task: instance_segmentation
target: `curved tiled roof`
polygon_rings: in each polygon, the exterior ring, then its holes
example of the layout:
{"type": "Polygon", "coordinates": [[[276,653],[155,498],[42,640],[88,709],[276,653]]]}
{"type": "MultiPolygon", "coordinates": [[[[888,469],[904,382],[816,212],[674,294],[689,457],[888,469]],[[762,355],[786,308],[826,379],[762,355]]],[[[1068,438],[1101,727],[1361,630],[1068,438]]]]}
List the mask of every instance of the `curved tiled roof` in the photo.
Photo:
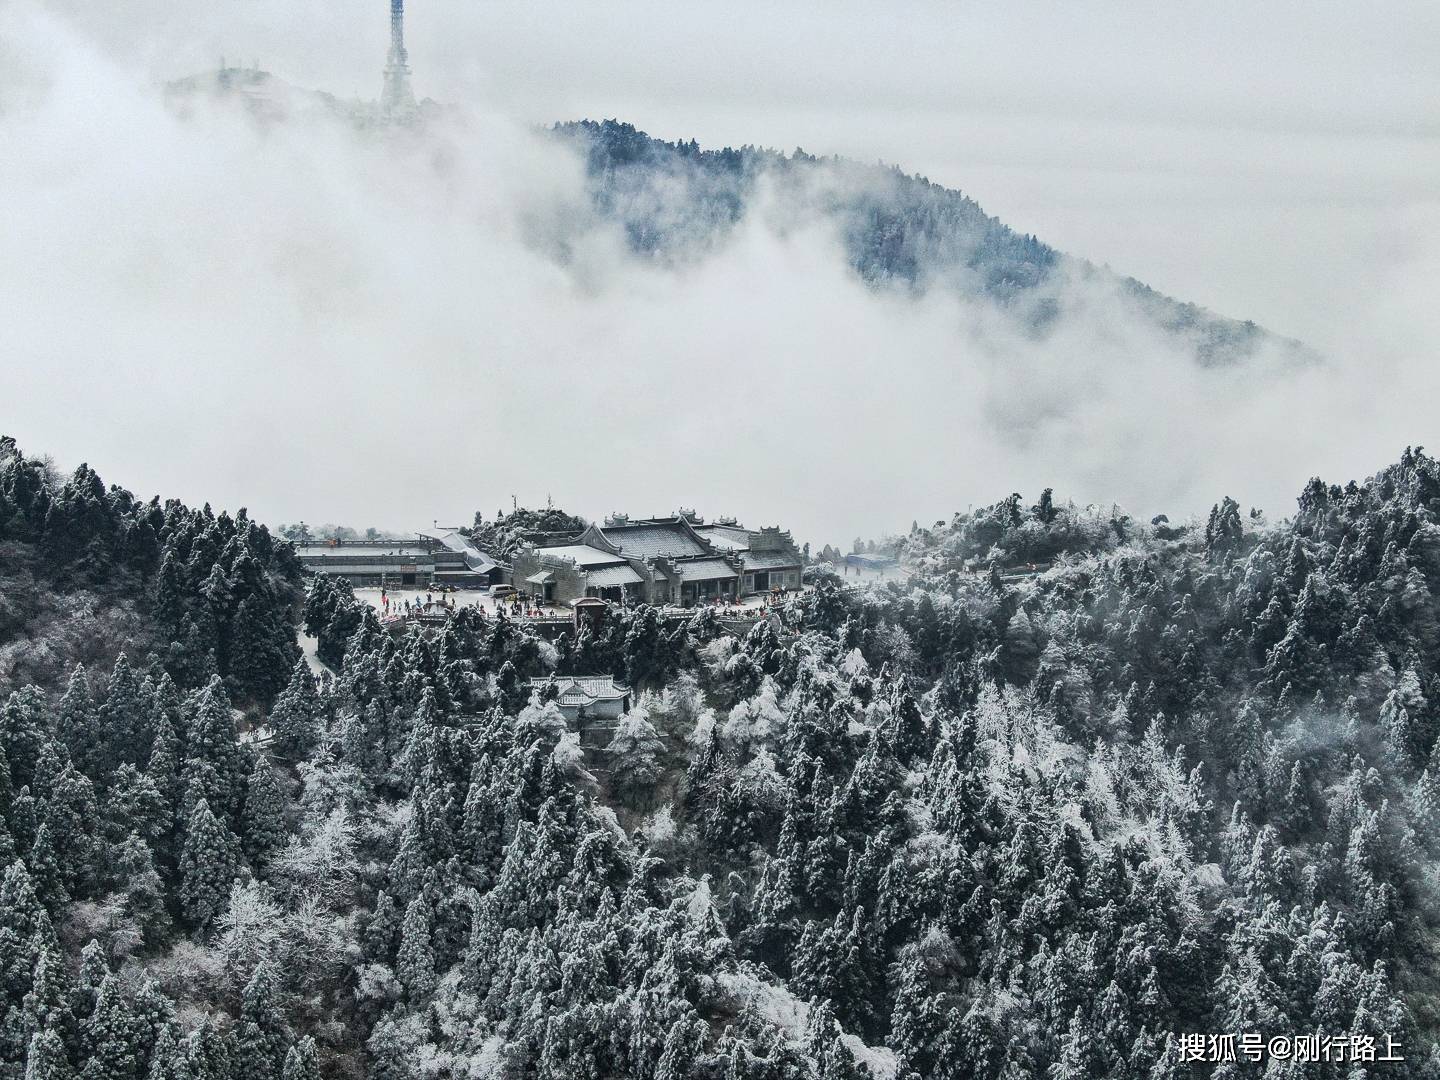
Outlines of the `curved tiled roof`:
{"type": "Polygon", "coordinates": [[[604,536],[619,548],[627,556],[641,558],[661,556],[668,557],[689,557],[706,554],[706,550],[688,530],[678,524],[672,525],[647,524],[643,525],[614,527],[601,530],[604,536]]]}
{"type": "Polygon", "coordinates": [[[765,570],[781,568],[793,568],[801,566],[802,560],[799,556],[781,552],[746,552],[743,556],[743,564],[746,570],[765,570]]]}
{"type": "MultiPolygon", "coordinates": [[[[630,688],[616,683],[611,676],[568,676],[555,678],[559,704],[565,705],[583,705],[605,700],[613,701],[622,699],[631,693],[630,688]]],[[[531,679],[532,689],[542,690],[550,680],[542,678],[531,679]]]]}
{"type": "Polygon", "coordinates": [[[587,571],[585,579],[587,586],[606,587],[642,583],[644,579],[628,565],[598,567],[587,571]]]}
{"type": "Polygon", "coordinates": [[[727,579],[739,577],[738,573],[722,559],[701,559],[677,563],[676,568],[682,581],[727,579]]]}

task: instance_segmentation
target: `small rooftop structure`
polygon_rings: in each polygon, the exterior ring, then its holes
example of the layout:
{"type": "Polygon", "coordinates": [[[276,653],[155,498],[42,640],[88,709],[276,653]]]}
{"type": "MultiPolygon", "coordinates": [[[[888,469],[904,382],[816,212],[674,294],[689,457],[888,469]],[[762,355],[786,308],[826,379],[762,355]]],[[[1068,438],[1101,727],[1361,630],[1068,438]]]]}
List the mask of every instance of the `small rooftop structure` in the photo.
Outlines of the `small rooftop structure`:
{"type": "Polygon", "coordinates": [[[555,702],[568,721],[574,723],[589,720],[614,720],[630,709],[633,692],[630,687],[617,683],[611,675],[585,675],[581,676],[559,676],[531,679],[531,688],[543,697],[553,689],[555,702]]]}

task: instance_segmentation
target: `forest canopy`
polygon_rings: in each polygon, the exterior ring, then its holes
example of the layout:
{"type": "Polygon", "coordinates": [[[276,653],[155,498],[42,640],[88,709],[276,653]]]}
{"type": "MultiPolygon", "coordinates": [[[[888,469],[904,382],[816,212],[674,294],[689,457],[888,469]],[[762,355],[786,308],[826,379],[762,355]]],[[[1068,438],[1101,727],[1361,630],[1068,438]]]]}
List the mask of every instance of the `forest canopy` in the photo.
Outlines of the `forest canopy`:
{"type": "Polygon", "coordinates": [[[1202,524],[1137,523],[1117,510],[1014,496],[897,539],[903,572],[859,589],[827,576],[740,633],[705,609],[678,620],[652,608],[614,609],[601,627],[543,641],[527,624],[462,606],[441,625],[393,631],[340,580],[312,577],[302,599],[293,551],[247,517],[134,498],[83,467],[63,478],[4,441],[0,461],[6,699],[0,717],[0,1075],[165,1080],[475,1077],[835,1080],[1434,1076],[1438,1071],[1436,855],[1440,855],[1440,621],[1440,464],[1417,449],[1365,482],[1307,484],[1290,518],[1271,524],[1224,497],[1202,524]],[[1180,1061],[1179,1038],[1191,1032],[1350,1036],[1397,1048],[1403,1063],[1236,1063],[1198,1072],[1180,1061]],[[609,675],[634,690],[629,712],[601,730],[567,719],[552,675],[609,675]]]}

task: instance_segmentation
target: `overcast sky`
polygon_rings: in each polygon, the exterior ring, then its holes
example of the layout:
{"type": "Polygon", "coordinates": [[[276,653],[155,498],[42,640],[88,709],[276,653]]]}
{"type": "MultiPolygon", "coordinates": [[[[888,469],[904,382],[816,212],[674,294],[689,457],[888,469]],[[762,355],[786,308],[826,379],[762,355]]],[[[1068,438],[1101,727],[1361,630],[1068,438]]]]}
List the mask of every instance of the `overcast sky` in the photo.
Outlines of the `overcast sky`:
{"type": "MultiPolygon", "coordinates": [[[[1011,226],[1178,296],[1302,339],[1341,359],[1338,381],[1376,395],[1357,406],[1353,430],[1335,446],[1306,443],[1313,469],[1281,454],[1270,473],[1204,475],[1206,484],[1252,479],[1260,502],[1295,490],[1312,470],[1360,476],[1393,458],[1406,442],[1431,442],[1429,411],[1416,407],[1436,351],[1440,261],[1440,7],[1432,3],[1075,3],[569,4],[410,0],[407,26],[416,90],[500,123],[616,116],[661,137],[696,138],[705,145],[752,143],[893,162],[968,193],[1011,226]],[[1357,378],[1370,364],[1383,378],[1357,378]]],[[[368,98],[376,97],[388,31],[385,0],[207,0],[99,5],[79,0],[14,0],[0,16],[0,125],[19,125],[27,140],[7,176],[14,186],[34,185],[67,156],[35,145],[37,123],[124,127],[157,82],[214,66],[221,55],[259,65],[295,83],[368,98]]],[[[0,426],[69,461],[88,456],[105,474],[139,489],[248,504],[277,519],[308,512],[277,488],[286,485],[324,504],[324,481],[212,465],[214,495],[197,472],[165,467],[137,449],[139,439],[97,416],[70,426],[14,404],[0,405],[0,426]]],[[[914,511],[887,504],[852,529],[878,530],[1003,493],[1040,475],[1034,461],[1016,461],[1014,478],[905,487],[914,511]]],[[[143,177],[155,132],[140,118],[128,163],[111,151],[85,168],[105,172],[90,195],[143,177]]],[[[1110,480],[1117,491],[1076,490],[1081,498],[1155,499],[1154,483],[1131,482],[1111,464],[1069,477],[1079,488],[1110,480]]],[[[351,480],[339,481],[347,494],[308,511],[311,520],[341,516],[392,525],[381,508],[367,514],[351,480]]],[[[863,514],[811,508],[801,516],[817,541],[840,539],[863,514]]],[[[214,229],[197,190],[166,227],[214,229]]],[[[457,516],[469,498],[425,492],[436,514],[457,516]]],[[[71,265],[56,270],[55,289],[95,290],[71,265]]],[[[533,502],[552,485],[538,472],[513,478],[533,502]]],[[[747,514],[743,483],[722,487],[738,504],[708,509],[747,514]]],[[[111,320],[96,314],[95,338],[117,348],[111,320]]],[[[48,260],[37,230],[35,252],[11,251],[8,261],[48,260]]],[[[295,361],[259,354],[250,361],[260,373],[295,361]]],[[[0,388],[41,394],[47,385],[33,375],[8,387],[0,388]]],[[[131,385],[143,395],[148,375],[140,349],[131,385]]],[[[767,515],[785,504],[771,491],[755,504],[767,515]]],[[[769,268],[773,270],[774,252],[753,250],[748,257],[769,268]]],[[[1272,417],[1281,428],[1303,420],[1292,413],[1272,417]]],[[[58,239],[83,249],[81,233],[58,239]]],[[[177,302],[170,288],[154,304],[177,302]]]]}
{"type": "MultiPolygon", "coordinates": [[[[1440,5],[1417,0],[1373,4],[1218,0],[1210,4],[968,2],[903,3],[571,3],[410,0],[407,38],[418,91],[533,122],[618,116],[656,135],[718,145],[751,143],[889,161],[966,191],[1004,221],[1068,251],[1123,270],[1168,292],[1325,344],[1356,278],[1414,255],[1413,215],[1434,214],[1440,174],[1440,5]]],[[[159,79],[188,74],[226,55],[343,95],[375,96],[389,31],[386,0],[203,0],[188,4],[135,0],[117,6],[62,0],[50,4],[159,79]]]]}

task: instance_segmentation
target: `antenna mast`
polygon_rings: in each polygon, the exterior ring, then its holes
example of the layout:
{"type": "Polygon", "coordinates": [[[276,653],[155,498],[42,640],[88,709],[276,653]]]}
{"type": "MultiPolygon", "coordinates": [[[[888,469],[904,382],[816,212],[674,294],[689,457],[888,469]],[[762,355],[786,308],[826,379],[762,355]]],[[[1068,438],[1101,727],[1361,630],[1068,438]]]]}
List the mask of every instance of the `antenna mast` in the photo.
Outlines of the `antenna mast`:
{"type": "Polygon", "coordinates": [[[384,83],[381,101],[382,112],[389,119],[407,119],[413,116],[417,108],[410,82],[410,69],[408,65],[408,55],[404,42],[404,0],[390,0],[391,43],[384,72],[384,83]]]}

